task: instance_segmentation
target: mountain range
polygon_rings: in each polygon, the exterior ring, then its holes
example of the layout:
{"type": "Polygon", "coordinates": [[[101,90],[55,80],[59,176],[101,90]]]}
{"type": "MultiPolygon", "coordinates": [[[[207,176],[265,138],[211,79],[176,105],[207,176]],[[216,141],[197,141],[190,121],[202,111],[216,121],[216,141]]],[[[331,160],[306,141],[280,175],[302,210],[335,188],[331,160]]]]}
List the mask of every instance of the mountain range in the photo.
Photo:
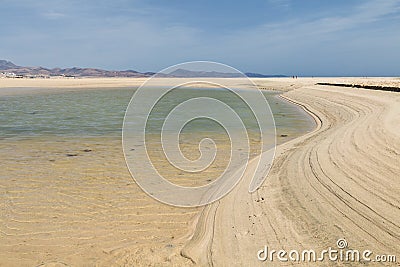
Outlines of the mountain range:
{"type": "MultiPolygon", "coordinates": [[[[77,67],[67,68],[55,68],[35,67],[19,66],[7,60],[0,60],[0,72],[7,74],[12,74],[21,77],[54,76],[77,77],[149,77],[155,74],[154,72],[140,72],[132,70],[124,70],[120,71],[112,70],[106,70],[94,68],[81,68],[77,67]]],[[[210,71],[195,71],[183,69],[177,69],[167,74],[163,74],[164,77],[210,77],[229,78],[242,77],[242,75],[235,73],[229,73],[210,71]]],[[[284,75],[266,75],[255,73],[244,73],[249,77],[256,77],[260,78],[271,77],[287,77],[284,75]]]]}
{"type": "Polygon", "coordinates": [[[154,73],[149,72],[143,73],[138,72],[133,70],[115,71],[104,70],[95,68],[81,68],[77,67],[67,68],[56,68],[34,67],[19,66],[9,61],[5,60],[0,60],[0,72],[7,73],[13,73],[17,75],[26,76],[56,76],[79,77],[148,77],[153,75],[154,73]]]}

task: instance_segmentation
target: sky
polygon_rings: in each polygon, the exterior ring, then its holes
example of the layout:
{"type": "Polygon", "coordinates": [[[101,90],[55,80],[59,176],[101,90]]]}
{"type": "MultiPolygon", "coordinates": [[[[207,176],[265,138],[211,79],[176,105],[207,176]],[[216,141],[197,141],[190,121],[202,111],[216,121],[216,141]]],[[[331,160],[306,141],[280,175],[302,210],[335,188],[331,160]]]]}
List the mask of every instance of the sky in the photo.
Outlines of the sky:
{"type": "Polygon", "coordinates": [[[159,71],[171,65],[194,60],[208,60],[224,63],[245,72],[307,76],[400,76],[400,0],[293,0],[215,1],[167,0],[42,0],[38,1],[24,0],[0,0],[0,58],[25,66],[62,67],[91,67],[115,70],[159,71]]]}

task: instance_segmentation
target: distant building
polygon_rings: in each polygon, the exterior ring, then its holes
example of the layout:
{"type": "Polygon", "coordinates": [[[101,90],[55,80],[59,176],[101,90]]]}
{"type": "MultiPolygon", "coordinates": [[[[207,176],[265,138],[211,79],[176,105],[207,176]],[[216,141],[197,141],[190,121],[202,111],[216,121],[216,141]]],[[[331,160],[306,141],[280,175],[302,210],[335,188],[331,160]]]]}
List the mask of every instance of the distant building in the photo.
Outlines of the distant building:
{"type": "Polygon", "coordinates": [[[16,78],[17,76],[15,73],[11,72],[6,72],[5,75],[6,78],[16,78]]]}

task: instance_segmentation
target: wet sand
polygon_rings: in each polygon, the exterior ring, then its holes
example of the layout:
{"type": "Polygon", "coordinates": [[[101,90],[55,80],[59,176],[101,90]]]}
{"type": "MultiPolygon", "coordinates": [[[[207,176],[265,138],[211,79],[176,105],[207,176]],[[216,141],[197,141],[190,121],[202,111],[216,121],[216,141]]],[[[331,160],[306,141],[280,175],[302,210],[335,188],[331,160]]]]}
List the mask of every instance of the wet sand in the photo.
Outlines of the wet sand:
{"type": "MultiPolygon", "coordinates": [[[[222,266],[266,265],[257,261],[256,252],[265,245],[278,249],[324,248],[335,245],[337,238],[346,238],[352,248],[373,250],[377,253],[400,254],[399,240],[400,192],[398,176],[400,151],[399,135],[400,97],[398,93],[313,85],[318,81],[339,81],[335,78],[298,79],[255,79],[262,88],[289,91],[282,96],[306,107],[316,119],[318,126],[314,131],[278,146],[277,156],[270,174],[261,189],[251,195],[247,191],[250,176],[246,177],[226,198],[204,208],[182,209],[161,204],[145,195],[130,177],[121,152],[121,141],[117,138],[89,138],[85,140],[62,139],[28,140],[9,139],[0,143],[1,172],[0,195],[0,219],[1,250],[0,266],[37,266],[42,264],[64,266],[187,266],[192,264],[222,266]]],[[[398,83],[398,80],[384,79],[388,83],[398,83]]],[[[18,83],[13,82],[13,86],[22,88],[18,83]]]]}
{"type": "Polygon", "coordinates": [[[1,173],[0,194],[1,198],[0,209],[1,252],[0,266],[37,266],[44,263],[64,263],[68,266],[119,266],[125,264],[135,266],[145,262],[166,262],[172,260],[183,265],[189,261],[173,255],[179,255],[179,248],[182,244],[191,220],[196,213],[197,209],[181,209],[161,204],[149,197],[135,184],[126,167],[121,148],[121,141],[114,138],[90,138],[86,140],[56,139],[51,140],[47,138],[43,140],[20,140],[0,142],[0,165],[1,173]]]}

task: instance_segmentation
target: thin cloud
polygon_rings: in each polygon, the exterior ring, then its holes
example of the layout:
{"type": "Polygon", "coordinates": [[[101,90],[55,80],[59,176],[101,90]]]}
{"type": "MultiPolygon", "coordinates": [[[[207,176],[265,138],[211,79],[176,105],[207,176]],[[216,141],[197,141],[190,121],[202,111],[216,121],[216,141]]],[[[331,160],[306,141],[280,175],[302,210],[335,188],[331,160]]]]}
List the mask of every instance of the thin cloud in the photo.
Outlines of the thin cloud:
{"type": "Polygon", "coordinates": [[[300,40],[312,36],[322,38],[325,36],[339,32],[349,30],[385,19],[391,14],[395,14],[399,11],[400,1],[394,0],[388,1],[384,4],[380,1],[373,0],[360,5],[349,11],[347,15],[337,16],[330,16],[322,17],[311,20],[307,19],[294,19],[279,23],[268,23],[252,29],[241,29],[229,35],[231,40],[249,40],[250,43],[253,40],[260,44],[269,44],[287,42],[291,40],[300,40]]]}
{"type": "Polygon", "coordinates": [[[290,7],[291,3],[291,0],[268,0],[267,2],[271,5],[279,7],[283,7],[286,8],[290,7]]]}
{"type": "MultiPolygon", "coordinates": [[[[316,69],[325,69],[333,73],[343,69],[332,64],[340,58],[344,62],[356,61],[365,62],[377,69],[387,69],[382,62],[384,57],[388,66],[393,66],[400,62],[399,54],[392,44],[398,44],[399,31],[389,20],[398,21],[400,0],[392,0],[384,1],[370,0],[355,6],[351,4],[343,5],[344,9],[335,14],[331,9],[323,11],[311,13],[294,13],[295,2],[283,0],[269,0],[272,6],[288,3],[290,8],[285,14],[294,16],[288,19],[261,17],[258,25],[243,26],[221,29],[200,23],[194,20],[186,25],[184,20],[175,19],[183,12],[171,6],[164,9],[162,5],[149,6],[137,0],[132,4],[127,0],[118,0],[114,2],[100,0],[98,4],[85,2],[80,5],[58,0],[46,8],[30,6],[33,11],[27,14],[40,14],[43,24],[34,18],[35,25],[24,22],[24,27],[15,28],[12,24],[0,46],[2,51],[8,52],[7,57],[32,65],[59,66],[81,65],[116,69],[131,68],[143,71],[156,71],[166,66],[188,60],[214,60],[233,65],[246,71],[273,73],[312,72],[316,69]],[[381,53],[381,57],[375,56],[374,61],[367,59],[368,50],[381,53]],[[27,43],[36,48],[37,53],[31,53],[25,48],[27,43]],[[59,20],[63,23],[46,23],[48,19],[59,20]]],[[[191,13],[187,15],[199,16],[191,13]]]]}
{"type": "Polygon", "coordinates": [[[58,19],[65,18],[66,16],[66,14],[59,12],[49,11],[51,12],[48,12],[42,13],[42,16],[47,19],[58,19]]]}

